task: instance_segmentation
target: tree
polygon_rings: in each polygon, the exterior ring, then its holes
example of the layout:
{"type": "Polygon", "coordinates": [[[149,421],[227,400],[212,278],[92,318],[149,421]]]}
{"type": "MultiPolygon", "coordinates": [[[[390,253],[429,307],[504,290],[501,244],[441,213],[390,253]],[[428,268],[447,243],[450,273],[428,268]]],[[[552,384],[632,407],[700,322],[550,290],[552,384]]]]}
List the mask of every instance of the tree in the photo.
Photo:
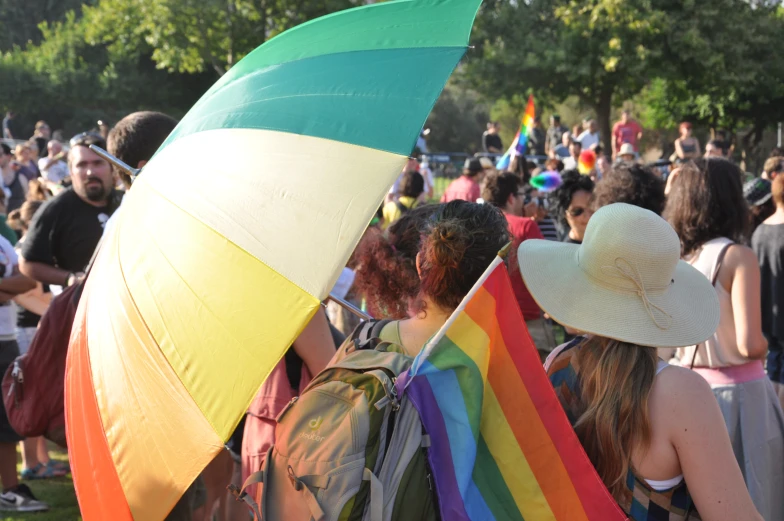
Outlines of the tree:
{"type": "Polygon", "coordinates": [[[481,102],[477,94],[454,85],[450,84],[443,91],[429,117],[426,126],[432,130],[428,138],[428,147],[430,151],[451,152],[465,152],[474,153],[482,150],[481,136],[488,120],[488,107],[481,102]]]}
{"type": "Polygon", "coordinates": [[[42,21],[53,22],[64,20],[67,12],[80,9],[82,5],[91,3],[95,0],[0,0],[0,52],[12,50],[14,46],[24,46],[29,44],[39,44],[43,36],[38,26],[42,21]]]}
{"type": "Polygon", "coordinates": [[[94,127],[98,119],[115,121],[133,111],[147,109],[164,111],[176,117],[182,116],[213,82],[215,76],[170,74],[156,68],[150,57],[150,49],[142,50],[135,56],[114,56],[104,44],[90,45],[85,41],[86,27],[90,21],[78,17],[76,12],[69,12],[63,21],[40,25],[41,41],[38,45],[30,44],[23,49],[18,47],[0,57],[0,109],[13,109],[19,113],[25,134],[32,135],[32,126],[37,119],[46,119],[54,129],[63,128],[68,135],[94,127]]]}
{"type": "Polygon", "coordinates": [[[158,67],[171,72],[196,73],[211,70],[220,76],[245,55],[270,38],[289,28],[314,18],[363,3],[359,0],[101,0],[96,6],[85,8],[85,16],[92,21],[87,36],[92,43],[105,42],[114,54],[137,54],[140,49],[148,46],[153,49],[152,56],[158,67]]]}
{"type": "Polygon", "coordinates": [[[472,40],[477,50],[467,62],[466,73],[469,83],[486,95],[511,98],[525,88],[538,96],[564,99],[571,95],[577,96],[581,102],[593,108],[608,150],[610,131],[610,114],[615,101],[633,96],[644,87],[661,54],[659,41],[666,29],[667,14],[647,0],[533,0],[526,2],[507,0],[489,0],[483,5],[472,40]]]}
{"type": "MultiPolygon", "coordinates": [[[[610,117],[613,106],[634,97],[653,81],[650,92],[663,95],[646,98],[669,110],[676,103],[704,115],[705,119],[719,119],[718,114],[738,117],[752,105],[744,106],[743,98],[750,102],[759,95],[769,105],[779,99],[777,88],[771,88],[775,80],[762,87],[757,79],[772,57],[763,52],[774,28],[775,6],[752,0],[716,0],[707,3],[694,0],[488,0],[483,4],[473,37],[477,52],[471,54],[465,68],[466,80],[485,96],[510,98],[525,89],[561,100],[572,94],[594,109],[606,146],[610,138],[610,117]]],[[[763,76],[773,81],[779,72],[778,64],[763,76]]]]}
{"type": "Polygon", "coordinates": [[[678,54],[677,59],[668,60],[673,66],[646,89],[642,98],[648,106],[647,117],[654,125],[671,128],[684,119],[713,129],[726,128],[733,134],[739,129],[747,129],[743,138],[744,148],[753,149],[761,141],[763,130],[784,119],[784,44],[780,36],[784,30],[784,23],[779,6],[730,0],[715,0],[698,8],[693,4],[686,4],[683,19],[674,21],[670,38],[669,54],[678,54]],[[711,35],[710,40],[699,35],[711,35]]]}

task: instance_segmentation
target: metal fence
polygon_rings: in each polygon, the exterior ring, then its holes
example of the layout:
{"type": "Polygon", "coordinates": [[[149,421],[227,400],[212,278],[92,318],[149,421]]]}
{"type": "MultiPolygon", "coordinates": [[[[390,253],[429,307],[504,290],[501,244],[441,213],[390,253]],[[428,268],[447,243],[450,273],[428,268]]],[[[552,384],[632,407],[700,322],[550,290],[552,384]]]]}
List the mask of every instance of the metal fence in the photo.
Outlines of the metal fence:
{"type": "MultiPolygon", "coordinates": [[[[462,173],[465,161],[470,158],[479,157],[487,157],[495,164],[502,155],[490,153],[480,153],[472,155],[467,153],[457,152],[440,152],[438,153],[429,153],[423,154],[423,159],[426,159],[429,167],[433,173],[434,177],[438,177],[452,179],[459,177],[462,173]]],[[[543,166],[548,158],[547,156],[531,155],[526,155],[525,159],[534,163],[538,166],[543,166]]]]}

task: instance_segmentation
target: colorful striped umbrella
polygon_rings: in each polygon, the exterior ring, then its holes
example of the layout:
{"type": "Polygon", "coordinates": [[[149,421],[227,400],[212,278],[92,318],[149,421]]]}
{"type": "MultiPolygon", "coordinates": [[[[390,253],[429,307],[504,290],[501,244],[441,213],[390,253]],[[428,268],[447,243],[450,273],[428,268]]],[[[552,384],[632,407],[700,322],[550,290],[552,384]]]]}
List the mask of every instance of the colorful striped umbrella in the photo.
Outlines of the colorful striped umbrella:
{"type": "Polygon", "coordinates": [[[138,178],[101,247],[85,287],[72,334],[66,377],[66,421],[74,480],[84,521],[160,520],[224,444],[267,375],[328,294],[363,231],[405,163],[432,106],[464,52],[480,0],[408,0],[361,7],[309,22],[270,40],[236,65],[192,108],[138,178]]]}

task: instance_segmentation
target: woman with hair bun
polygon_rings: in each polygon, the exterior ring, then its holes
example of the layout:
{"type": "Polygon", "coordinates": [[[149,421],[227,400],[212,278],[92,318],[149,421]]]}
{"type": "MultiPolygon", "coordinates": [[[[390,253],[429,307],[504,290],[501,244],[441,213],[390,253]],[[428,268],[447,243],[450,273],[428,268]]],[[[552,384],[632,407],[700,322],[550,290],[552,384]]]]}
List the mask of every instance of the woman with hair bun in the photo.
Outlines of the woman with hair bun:
{"type": "MultiPolygon", "coordinates": [[[[506,219],[500,211],[491,205],[476,204],[458,200],[432,207],[430,215],[418,225],[414,222],[406,224],[404,218],[414,217],[426,207],[422,207],[407,214],[398,222],[398,228],[390,228],[395,242],[403,248],[418,247],[412,257],[411,250],[404,252],[393,252],[397,257],[389,255],[392,246],[377,246],[376,252],[383,255],[383,261],[378,256],[374,261],[380,269],[374,280],[385,280],[385,284],[378,284],[373,295],[387,307],[388,315],[400,319],[388,323],[380,332],[380,339],[401,346],[409,356],[415,356],[431,336],[436,333],[480,277],[498,253],[510,241],[506,219]],[[402,313],[404,304],[407,313],[402,313]]],[[[366,264],[358,270],[358,279],[362,279],[362,270],[368,271],[370,265],[366,264]]],[[[370,280],[366,275],[362,286],[367,290],[370,280]]]]}

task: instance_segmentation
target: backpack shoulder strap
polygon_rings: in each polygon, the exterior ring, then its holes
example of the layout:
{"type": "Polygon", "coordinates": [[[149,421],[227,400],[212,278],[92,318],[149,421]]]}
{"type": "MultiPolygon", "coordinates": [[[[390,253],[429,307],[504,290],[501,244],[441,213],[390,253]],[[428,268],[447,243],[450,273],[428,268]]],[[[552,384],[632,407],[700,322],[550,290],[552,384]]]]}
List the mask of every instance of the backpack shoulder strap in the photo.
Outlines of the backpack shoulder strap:
{"type": "Polygon", "coordinates": [[[383,319],[381,320],[371,320],[364,322],[357,327],[352,335],[351,339],[356,349],[372,349],[376,346],[370,346],[372,339],[379,339],[381,332],[386,325],[392,321],[388,319],[383,319]]]}

